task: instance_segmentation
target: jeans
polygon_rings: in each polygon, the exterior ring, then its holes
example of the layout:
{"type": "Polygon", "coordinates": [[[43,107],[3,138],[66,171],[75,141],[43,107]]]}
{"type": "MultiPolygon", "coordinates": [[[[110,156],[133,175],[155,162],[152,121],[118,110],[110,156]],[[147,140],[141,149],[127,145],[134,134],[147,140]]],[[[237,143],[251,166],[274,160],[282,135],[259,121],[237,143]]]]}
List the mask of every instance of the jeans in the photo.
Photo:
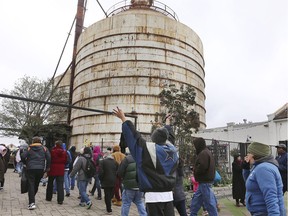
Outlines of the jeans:
{"type": "Polygon", "coordinates": [[[69,173],[68,175],[69,170],[65,170],[64,173],[64,185],[66,194],[70,194],[70,180],[69,173]]]}
{"type": "Polygon", "coordinates": [[[83,180],[79,180],[78,182],[79,192],[81,197],[80,202],[80,203],[84,203],[88,204],[90,201],[89,197],[88,196],[86,190],[87,192],[88,181],[83,180]]]}
{"type": "Polygon", "coordinates": [[[100,198],[102,197],[101,190],[101,186],[98,173],[96,173],[95,178],[94,176],[95,180],[93,187],[91,191],[92,194],[94,195],[96,188],[97,190],[97,197],[100,198]]]}
{"type": "Polygon", "coordinates": [[[27,172],[28,188],[28,192],[29,204],[34,203],[35,203],[35,195],[37,194],[40,181],[43,176],[44,172],[43,170],[33,169],[35,170],[28,169],[27,172]]]}
{"type": "Polygon", "coordinates": [[[211,184],[207,183],[199,183],[199,186],[196,192],[195,192],[191,201],[190,210],[191,211],[190,216],[197,216],[197,214],[202,205],[204,205],[206,209],[209,214],[209,216],[218,216],[217,207],[217,202],[213,191],[211,187],[211,184]]]}
{"type": "MultiPolygon", "coordinates": [[[[56,179],[54,179],[53,184],[53,193],[56,193],[57,191],[57,186],[56,179]]],[[[48,181],[49,181],[49,180],[48,179],[48,181]]]]}
{"type": "Polygon", "coordinates": [[[130,207],[132,202],[136,205],[138,210],[139,216],[147,216],[147,212],[146,212],[144,203],[142,199],[143,195],[143,193],[138,190],[136,190],[124,189],[122,195],[122,203],[121,212],[121,216],[128,216],[129,214],[130,207]]]}
{"type": "Polygon", "coordinates": [[[75,185],[75,181],[76,177],[74,176],[75,177],[70,177],[70,183],[71,189],[74,189],[75,185]]]}
{"type": "Polygon", "coordinates": [[[23,162],[18,162],[16,165],[16,169],[17,173],[21,174],[22,172],[23,166],[23,162]]]}

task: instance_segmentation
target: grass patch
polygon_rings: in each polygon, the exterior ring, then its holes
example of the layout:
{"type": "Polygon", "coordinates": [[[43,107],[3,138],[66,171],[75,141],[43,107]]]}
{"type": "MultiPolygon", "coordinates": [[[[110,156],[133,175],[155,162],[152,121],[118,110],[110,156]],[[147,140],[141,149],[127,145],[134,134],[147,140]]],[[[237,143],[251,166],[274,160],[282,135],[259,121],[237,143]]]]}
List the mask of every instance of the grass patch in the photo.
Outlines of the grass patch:
{"type": "MultiPolygon", "coordinates": [[[[218,202],[219,202],[221,207],[226,209],[222,211],[229,212],[231,215],[236,216],[241,216],[245,215],[246,216],[250,215],[250,214],[246,208],[247,207],[237,207],[236,208],[235,203],[234,199],[233,201],[226,198],[222,198],[224,199],[219,199],[218,202]]],[[[221,211],[220,214],[218,215],[221,215],[221,211]]]]}

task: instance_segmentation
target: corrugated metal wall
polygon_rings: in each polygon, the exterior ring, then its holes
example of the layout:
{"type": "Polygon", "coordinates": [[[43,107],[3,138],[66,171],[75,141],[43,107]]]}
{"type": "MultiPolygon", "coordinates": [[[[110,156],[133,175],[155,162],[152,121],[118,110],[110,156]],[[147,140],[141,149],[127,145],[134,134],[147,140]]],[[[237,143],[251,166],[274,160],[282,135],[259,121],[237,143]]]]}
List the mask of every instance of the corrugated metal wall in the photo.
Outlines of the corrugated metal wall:
{"type": "MultiPolygon", "coordinates": [[[[78,42],[73,98],[73,105],[95,108],[101,110],[109,111],[118,106],[128,113],[134,111],[138,114],[137,127],[141,132],[150,133],[151,127],[150,121],[154,119],[154,114],[160,111],[158,95],[166,84],[174,84],[178,86],[185,84],[191,85],[196,89],[197,101],[196,111],[200,114],[201,127],[205,128],[205,95],[204,91],[205,85],[204,79],[205,75],[202,42],[196,33],[187,26],[160,13],[152,10],[138,9],[132,9],[99,21],[86,29],[81,35],[78,42]]],[[[99,114],[78,110],[72,110],[71,124],[73,125],[71,144],[81,146],[86,142],[90,142],[94,145],[104,141],[104,147],[119,143],[121,127],[120,121],[113,116],[99,114]]]]}

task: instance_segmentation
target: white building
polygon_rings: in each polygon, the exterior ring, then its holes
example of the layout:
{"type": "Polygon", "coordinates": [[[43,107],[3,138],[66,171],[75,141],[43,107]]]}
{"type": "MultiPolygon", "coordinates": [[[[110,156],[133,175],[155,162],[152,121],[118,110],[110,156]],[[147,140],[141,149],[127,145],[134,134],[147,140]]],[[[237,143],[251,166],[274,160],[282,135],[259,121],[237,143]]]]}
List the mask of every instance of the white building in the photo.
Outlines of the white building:
{"type": "Polygon", "coordinates": [[[213,128],[200,130],[196,135],[197,136],[202,137],[206,139],[213,139],[226,141],[231,142],[241,143],[251,141],[256,141],[268,144],[272,146],[278,145],[280,143],[287,143],[288,137],[288,132],[287,134],[288,128],[287,121],[288,119],[287,114],[288,102],[284,106],[279,109],[274,113],[267,115],[268,119],[266,121],[258,122],[252,123],[254,122],[247,122],[245,119],[244,122],[239,124],[235,124],[234,122],[229,123],[228,122],[226,126],[222,127],[213,128]]]}
{"type": "MultiPolygon", "coordinates": [[[[287,122],[288,118],[287,111],[288,107],[288,103],[287,103],[275,112],[271,114],[267,115],[267,120],[260,122],[248,122],[244,119],[243,123],[237,124],[233,122],[227,124],[226,126],[222,127],[213,128],[200,130],[195,136],[198,137],[203,137],[206,141],[207,145],[213,145],[213,140],[218,140],[218,159],[220,163],[225,162],[229,172],[231,168],[232,159],[233,159],[230,155],[230,151],[235,148],[240,150],[240,145],[245,146],[252,141],[256,141],[271,145],[272,153],[274,155],[276,155],[276,148],[272,147],[282,143],[287,145],[288,137],[288,127],[287,122]],[[220,155],[222,150],[225,149],[224,154],[220,155]]],[[[240,153],[243,155],[243,152],[240,153]]]]}

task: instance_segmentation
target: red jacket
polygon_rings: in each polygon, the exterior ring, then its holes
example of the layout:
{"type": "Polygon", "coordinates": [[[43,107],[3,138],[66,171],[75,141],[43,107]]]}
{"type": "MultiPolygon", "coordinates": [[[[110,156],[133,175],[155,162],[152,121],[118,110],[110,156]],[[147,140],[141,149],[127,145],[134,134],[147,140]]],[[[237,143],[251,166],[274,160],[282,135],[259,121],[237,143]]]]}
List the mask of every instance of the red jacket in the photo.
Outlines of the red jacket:
{"type": "Polygon", "coordinates": [[[48,176],[64,176],[64,173],[65,165],[67,161],[67,154],[65,150],[60,146],[57,146],[56,144],[56,146],[52,148],[51,153],[51,160],[50,171],[48,172],[48,176]]]}

